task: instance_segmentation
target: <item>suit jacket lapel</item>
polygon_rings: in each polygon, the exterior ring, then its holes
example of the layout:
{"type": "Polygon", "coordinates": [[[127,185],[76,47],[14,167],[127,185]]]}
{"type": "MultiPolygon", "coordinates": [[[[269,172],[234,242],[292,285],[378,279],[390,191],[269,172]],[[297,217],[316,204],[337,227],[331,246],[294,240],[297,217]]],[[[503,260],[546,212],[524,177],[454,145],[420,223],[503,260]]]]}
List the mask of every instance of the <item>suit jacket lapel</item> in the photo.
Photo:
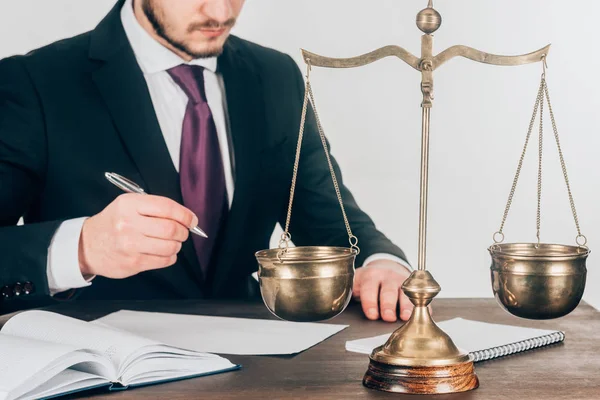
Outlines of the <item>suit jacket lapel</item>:
{"type": "MultiPolygon", "coordinates": [[[[138,169],[143,181],[138,183],[151,194],[168,197],[181,204],[182,200],[178,174],[172,162],[157,119],[145,79],[130,46],[120,20],[120,10],[125,1],[121,0],[99,25],[92,34],[90,49],[90,58],[102,61],[101,66],[92,73],[92,77],[109,110],[124,145],[138,169]]],[[[182,252],[194,276],[198,278],[201,272],[191,239],[183,245],[182,252]]],[[[167,279],[171,278],[178,289],[184,289],[193,282],[180,282],[171,273],[170,269],[154,271],[167,279]]]]}
{"type": "Polygon", "coordinates": [[[236,46],[236,37],[230,37],[225,46],[224,51],[218,62],[218,68],[223,77],[226,91],[226,97],[235,164],[235,190],[232,206],[216,250],[213,274],[211,281],[213,293],[219,293],[227,283],[227,279],[234,265],[237,249],[244,240],[245,230],[240,228],[246,226],[248,211],[254,198],[255,181],[260,166],[259,155],[264,142],[265,120],[262,87],[259,76],[248,59],[241,54],[236,46]]]}

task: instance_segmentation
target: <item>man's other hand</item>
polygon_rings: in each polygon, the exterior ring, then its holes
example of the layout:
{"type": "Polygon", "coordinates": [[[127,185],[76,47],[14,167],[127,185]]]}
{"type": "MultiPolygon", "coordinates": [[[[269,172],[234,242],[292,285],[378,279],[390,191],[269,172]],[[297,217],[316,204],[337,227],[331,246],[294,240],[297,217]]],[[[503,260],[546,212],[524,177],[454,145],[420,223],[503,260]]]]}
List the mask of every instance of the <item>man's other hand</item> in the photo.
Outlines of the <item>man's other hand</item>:
{"type": "Polygon", "coordinates": [[[175,263],[183,242],[187,240],[190,227],[196,226],[198,219],[190,210],[167,198],[158,196],[134,194],[125,194],[118,197],[101,212],[84,222],[79,243],[79,262],[81,271],[84,277],[97,275],[117,279],[129,277],[143,271],[168,267],[175,263]]]}
{"type": "Polygon", "coordinates": [[[364,267],[356,269],[353,291],[354,298],[360,301],[366,317],[372,320],[376,320],[380,318],[388,322],[395,322],[397,319],[399,306],[401,320],[405,321],[409,319],[413,309],[413,305],[401,289],[403,282],[410,276],[411,272],[404,266],[393,261],[387,260],[375,260],[364,267]]]}

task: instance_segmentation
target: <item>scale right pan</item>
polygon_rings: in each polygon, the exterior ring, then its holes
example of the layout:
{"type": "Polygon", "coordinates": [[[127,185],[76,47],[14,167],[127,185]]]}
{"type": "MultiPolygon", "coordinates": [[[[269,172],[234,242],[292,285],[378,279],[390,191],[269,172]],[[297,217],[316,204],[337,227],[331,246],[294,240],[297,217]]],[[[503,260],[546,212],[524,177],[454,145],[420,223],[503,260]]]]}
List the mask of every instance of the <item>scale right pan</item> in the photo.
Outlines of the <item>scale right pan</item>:
{"type": "Polygon", "coordinates": [[[492,245],[489,249],[492,259],[491,274],[492,286],[495,297],[505,310],[516,316],[529,319],[548,319],[562,317],[575,309],[583,296],[586,279],[586,260],[590,251],[584,247],[553,244],[510,243],[492,245]]]}
{"type": "Polygon", "coordinates": [[[492,286],[495,297],[505,310],[516,316],[529,319],[548,319],[561,317],[567,315],[577,307],[584,293],[587,272],[586,261],[590,251],[587,245],[587,239],[581,232],[570,185],[546,82],[545,57],[544,70],[525,143],[519,162],[500,228],[493,237],[495,243],[488,249],[492,257],[491,274],[492,286]],[[546,244],[540,242],[543,138],[543,112],[546,99],[559,156],[577,232],[576,245],[546,244]],[[537,193],[537,243],[503,243],[504,237],[503,229],[510,209],[526,152],[538,111],[539,115],[538,178],[537,193]]]}

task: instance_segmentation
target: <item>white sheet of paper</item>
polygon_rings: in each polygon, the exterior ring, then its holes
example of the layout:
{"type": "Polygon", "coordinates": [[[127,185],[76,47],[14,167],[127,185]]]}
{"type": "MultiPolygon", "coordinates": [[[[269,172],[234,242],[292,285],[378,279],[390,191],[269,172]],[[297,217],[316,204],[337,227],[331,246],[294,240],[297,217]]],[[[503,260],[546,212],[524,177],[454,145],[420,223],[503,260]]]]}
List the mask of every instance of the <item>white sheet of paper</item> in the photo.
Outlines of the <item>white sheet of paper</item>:
{"type": "Polygon", "coordinates": [[[94,321],[93,323],[106,325],[124,330],[150,339],[181,348],[209,353],[243,355],[288,355],[301,352],[321,342],[344,329],[348,326],[318,323],[299,323],[282,321],[204,316],[130,311],[121,310],[94,321]]]}
{"type": "MultiPolygon", "coordinates": [[[[449,320],[436,323],[440,328],[449,335],[458,347],[468,352],[480,351],[492,348],[522,341],[554,333],[557,331],[518,327],[518,326],[503,325],[487,323],[459,318],[449,320]]],[[[366,354],[370,354],[374,348],[385,344],[391,333],[369,338],[355,340],[346,342],[346,350],[366,354]]]]}

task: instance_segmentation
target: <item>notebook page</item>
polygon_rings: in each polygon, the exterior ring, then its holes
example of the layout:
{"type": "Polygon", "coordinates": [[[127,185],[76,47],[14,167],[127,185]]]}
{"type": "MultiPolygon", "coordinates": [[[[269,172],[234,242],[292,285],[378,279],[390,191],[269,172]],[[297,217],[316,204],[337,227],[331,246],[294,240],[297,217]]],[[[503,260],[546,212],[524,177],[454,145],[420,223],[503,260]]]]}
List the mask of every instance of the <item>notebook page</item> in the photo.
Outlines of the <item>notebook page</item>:
{"type": "Polygon", "coordinates": [[[30,400],[49,397],[57,395],[62,395],[75,392],[86,389],[89,389],[110,384],[109,380],[84,372],[71,369],[66,369],[45,383],[28,392],[18,400],[30,400]]]}
{"type": "MultiPolygon", "coordinates": [[[[471,353],[539,337],[551,334],[558,331],[540,329],[526,328],[515,326],[486,323],[477,321],[467,320],[460,318],[440,322],[436,324],[452,338],[457,347],[471,353]]],[[[346,341],[346,349],[349,351],[370,354],[373,349],[384,344],[392,333],[369,338],[350,341],[346,341]]]]}
{"type": "Polygon", "coordinates": [[[76,350],[68,346],[56,345],[49,346],[45,343],[21,338],[6,334],[0,333],[0,393],[8,393],[23,385],[30,379],[41,372],[56,360],[71,353],[76,350]]]}
{"type": "Polygon", "coordinates": [[[96,355],[83,352],[69,346],[39,341],[0,333],[0,400],[3,396],[17,397],[42,384],[71,366],[80,363],[94,364],[95,368],[90,368],[91,372],[109,375],[114,372],[112,366],[107,364],[103,365],[96,355]]]}
{"type": "Polygon", "coordinates": [[[202,352],[243,355],[277,355],[294,354],[305,350],[321,342],[344,329],[348,326],[320,323],[300,323],[284,321],[175,314],[144,312],[122,310],[92,322],[108,325],[175,346],[202,352]]]}
{"type": "Polygon", "coordinates": [[[137,362],[127,369],[122,378],[123,385],[138,385],[151,382],[175,379],[206,374],[213,372],[235,369],[239,367],[224,358],[218,357],[209,359],[187,358],[157,357],[145,358],[142,362],[137,362]]]}
{"type": "Polygon", "coordinates": [[[10,319],[4,326],[1,332],[12,335],[71,346],[77,348],[89,349],[108,359],[117,371],[129,359],[135,357],[143,347],[158,346],[157,342],[125,332],[110,328],[101,326],[58,314],[44,311],[34,310],[20,313],[10,319]]]}

